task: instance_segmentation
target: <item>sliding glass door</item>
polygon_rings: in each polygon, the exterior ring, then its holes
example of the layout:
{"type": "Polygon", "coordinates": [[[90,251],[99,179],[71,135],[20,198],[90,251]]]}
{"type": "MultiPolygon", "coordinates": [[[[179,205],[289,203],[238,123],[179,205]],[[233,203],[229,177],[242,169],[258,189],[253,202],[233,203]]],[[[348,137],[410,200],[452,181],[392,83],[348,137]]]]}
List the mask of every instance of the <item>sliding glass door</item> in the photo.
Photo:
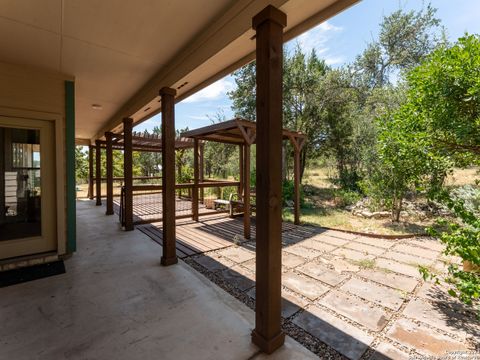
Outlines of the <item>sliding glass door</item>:
{"type": "Polygon", "coordinates": [[[54,127],[52,122],[28,119],[0,117],[0,259],[22,256],[52,251],[56,249],[56,231],[55,176],[55,158],[54,127]]]}

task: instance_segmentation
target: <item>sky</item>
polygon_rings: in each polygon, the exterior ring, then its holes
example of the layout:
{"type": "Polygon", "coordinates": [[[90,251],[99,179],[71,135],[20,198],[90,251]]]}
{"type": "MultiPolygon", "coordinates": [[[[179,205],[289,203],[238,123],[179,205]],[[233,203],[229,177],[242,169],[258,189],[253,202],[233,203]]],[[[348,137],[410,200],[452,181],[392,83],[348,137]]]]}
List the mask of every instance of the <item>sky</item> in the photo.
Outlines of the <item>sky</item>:
{"type": "MultiPolygon", "coordinates": [[[[368,43],[377,38],[380,23],[383,17],[400,8],[407,10],[419,10],[426,5],[429,1],[415,0],[362,0],[357,4],[325,22],[285,44],[286,48],[290,51],[299,44],[305,53],[309,53],[311,49],[315,49],[319,57],[323,58],[327,64],[333,67],[338,67],[353,62],[357,55],[362,53],[368,43]]],[[[230,75],[225,77],[177,104],[175,109],[176,129],[193,129],[209,125],[218,114],[223,114],[228,119],[233,118],[231,103],[227,93],[235,88],[234,78],[230,75]]],[[[449,40],[454,41],[466,32],[480,34],[480,0],[431,0],[432,7],[437,8],[437,15],[446,29],[449,40]]],[[[151,130],[155,126],[160,126],[160,114],[135,127],[135,131],[151,130]]]]}

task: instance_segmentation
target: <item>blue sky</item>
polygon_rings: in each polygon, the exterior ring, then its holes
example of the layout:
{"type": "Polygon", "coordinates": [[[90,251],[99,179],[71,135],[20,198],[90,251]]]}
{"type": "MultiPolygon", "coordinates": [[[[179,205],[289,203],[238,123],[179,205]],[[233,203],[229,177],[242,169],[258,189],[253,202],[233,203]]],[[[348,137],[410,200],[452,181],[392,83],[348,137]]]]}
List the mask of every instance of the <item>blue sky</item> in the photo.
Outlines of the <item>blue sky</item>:
{"type": "MultiPolygon", "coordinates": [[[[354,60],[357,55],[361,53],[369,42],[376,37],[382,17],[400,8],[407,9],[421,9],[424,4],[428,3],[421,0],[364,0],[333,18],[303,34],[286,44],[288,50],[293,49],[298,42],[307,53],[314,48],[319,56],[325,59],[328,64],[334,67],[341,66],[354,60]]],[[[186,127],[193,129],[211,124],[211,120],[217,113],[222,112],[228,119],[234,116],[230,108],[231,102],[226,93],[235,88],[233,77],[227,76],[176,105],[176,129],[182,129],[186,127]]],[[[446,29],[449,40],[453,41],[466,32],[480,34],[480,0],[431,0],[432,6],[438,9],[437,16],[442,22],[446,29]]],[[[136,131],[149,130],[160,123],[159,114],[136,127],[136,131]]]]}

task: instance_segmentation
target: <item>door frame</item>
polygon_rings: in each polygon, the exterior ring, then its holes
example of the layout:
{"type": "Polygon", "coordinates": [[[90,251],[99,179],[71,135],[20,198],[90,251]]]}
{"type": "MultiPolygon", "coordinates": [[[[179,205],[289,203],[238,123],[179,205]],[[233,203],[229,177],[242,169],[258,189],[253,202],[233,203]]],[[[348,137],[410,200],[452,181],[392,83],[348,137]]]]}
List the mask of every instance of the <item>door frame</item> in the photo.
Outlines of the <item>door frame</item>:
{"type": "Polygon", "coordinates": [[[55,159],[53,175],[56,183],[53,190],[54,194],[54,202],[56,209],[55,223],[56,247],[55,252],[59,255],[66,255],[66,184],[65,180],[66,175],[65,164],[65,133],[64,135],[65,122],[63,114],[52,113],[23,109],[0,107],[0,116],[6,118],[17,119],[21,125],[22,120],[39,120],[48,121],[53,123],[53,131],[52,136],[53,138],[55,159]]]}

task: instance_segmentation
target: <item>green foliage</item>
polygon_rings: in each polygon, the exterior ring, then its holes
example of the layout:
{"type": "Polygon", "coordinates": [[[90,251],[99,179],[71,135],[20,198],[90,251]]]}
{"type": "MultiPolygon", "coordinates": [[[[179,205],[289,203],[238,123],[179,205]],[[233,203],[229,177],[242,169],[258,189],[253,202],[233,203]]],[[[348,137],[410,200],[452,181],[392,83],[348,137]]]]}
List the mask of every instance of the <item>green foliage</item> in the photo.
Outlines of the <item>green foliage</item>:
{"type": "Polygon", "coordinates": [[[335,191],[335,196],[338,200],[337,202],[337,206],[342,207],[342,208],[348,206],[356,204],[358,201],[362,199],[362,194],[356,191],[352,191],[347,189],[339,189],[335,191]]]}
{"type": "MultiPolygon", "coordinates": [[[[292,180],[284,180],[282,184],[282,196],[283,204],[287,206],[287,202],[293,202],[294,200],[294,181],[292,180]]],[[[304,207],[304,195],[303,188],[304,187],[300,186],[300,205],[304,207]]]]}
{"type": "MultiPolygon", "coordinates": [[[[445,219],[439,220],[440,224],[447,227],[446,231],[440,232],[432,228],[427,229],[431,235],[439,238],[446,246],[444,253],[446,255],[459,256],[464,262],[466,261],[480,269],[480,226],[479,211],[475,212],[467,209],[463,200],[453,198],[446,192],[437,193],[436,199],[447,206],[454,214],[456,221],[449,221],[445,219]]],[[[451,284],[456,290],[450,289],[449,294],[455,297],[467,304],[472,305],[480,299],[480,271],[466,271],[454,263],[449,265],[448,271],[448,275],[445,279],[447,283],[451,284]]],[[[421,267],[420,271],[425,279],[430,278],[438,278],[427,269],[421,267]]]]}
{"type": "Polygon", "coordinates": [[[79,184],[83,184],[88,182],[88,172],[89,168],[88,157],[88,152],[83,151],[82,147],[77,146],[75,149],[75,161],[76,183],[79,184]]]}

